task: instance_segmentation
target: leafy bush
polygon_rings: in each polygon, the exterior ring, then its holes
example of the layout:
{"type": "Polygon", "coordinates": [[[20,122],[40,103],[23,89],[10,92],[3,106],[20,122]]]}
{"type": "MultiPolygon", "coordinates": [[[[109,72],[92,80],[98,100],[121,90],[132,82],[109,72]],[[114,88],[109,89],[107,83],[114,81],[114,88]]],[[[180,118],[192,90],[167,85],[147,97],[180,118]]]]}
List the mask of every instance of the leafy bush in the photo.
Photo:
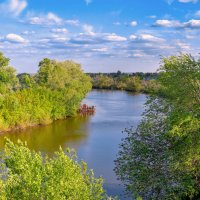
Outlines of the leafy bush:
{"type": "Polygon", "coordinates": [[[8,139],[5,146],[5,151],[1,155],[1,161],[0,199],[7,199],[24,200],[39,199],[60,200],[64,199],[73,200],[99,200],[107,198],[102,186],[103,182],[102,178],[95,178],[93,171],[87,169],[87,166],[85,162],[78,163],[77,158],[75,153],[69,150],[65,152],[61,149],[55,153],[51,159],[46,155],[41,156],[41,153],[37,153],[28,149],[26,145],[19,141],[16,145],[10,141],[8,139]]]}
{"type": "Polygon", "coordinates": [[[82,72],[79,64],[69,61],[60,62],[53,60],[45,59],[39,63],[39,70],[35,76],[31,76],[27,74],[16,75],[15,69],[9,66],[9,59],[5,58],[0,52],[0,125],[0,131],[4,131],[16,128],[22,128],[39,124],[46,124],[58,119],[62,119],[67,117],[76,115],[79,107],[82,100],[91,89],[92,86],[90,78],[82,72]]]}

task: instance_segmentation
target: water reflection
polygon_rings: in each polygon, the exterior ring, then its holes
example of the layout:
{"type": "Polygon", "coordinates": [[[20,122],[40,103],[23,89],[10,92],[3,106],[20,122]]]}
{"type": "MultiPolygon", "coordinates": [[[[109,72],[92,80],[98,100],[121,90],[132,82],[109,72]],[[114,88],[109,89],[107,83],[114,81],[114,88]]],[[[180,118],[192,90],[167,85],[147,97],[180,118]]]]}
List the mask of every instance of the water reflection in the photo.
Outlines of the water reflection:
{"type": "Polygon", "coordinates": [[[19,139],[22,141],[27,141],[27,143],[28,147],[37,151],[41,151],[46,153],[51,154],[55,151],[61,146],[63,148],[69,147],[71,148],[75,148],[75,149],[83,143],[87,138],[89,133],[88,128],[88,126],[90,118],[89,116],[79,116],[75,118],[69,118],[66,120],[62,120],[56,121],[53,123],[49,125],[43,126],[39,126],[28,128],[24,130],[18,130],[6,133],[2,135],[0,135],[0,148],[3,148],[4,144],[4,137],[6,137],[10,139],[15,142],[19,139]]]}

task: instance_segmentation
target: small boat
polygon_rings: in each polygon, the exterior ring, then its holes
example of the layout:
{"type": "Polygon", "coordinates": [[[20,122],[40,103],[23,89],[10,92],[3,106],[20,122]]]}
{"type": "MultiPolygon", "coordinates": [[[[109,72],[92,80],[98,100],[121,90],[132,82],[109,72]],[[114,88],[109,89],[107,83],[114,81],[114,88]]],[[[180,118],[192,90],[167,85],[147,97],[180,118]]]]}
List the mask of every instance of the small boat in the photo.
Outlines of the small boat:
{"type": "Polygon", "coordinates": [[[83,104],[83,106],[82,104],[78,110],[78,113],[84,115],[91,115],[95,113],[96,109],[96,107],[94,106],[89,106],[85,104],[83,104]]]}

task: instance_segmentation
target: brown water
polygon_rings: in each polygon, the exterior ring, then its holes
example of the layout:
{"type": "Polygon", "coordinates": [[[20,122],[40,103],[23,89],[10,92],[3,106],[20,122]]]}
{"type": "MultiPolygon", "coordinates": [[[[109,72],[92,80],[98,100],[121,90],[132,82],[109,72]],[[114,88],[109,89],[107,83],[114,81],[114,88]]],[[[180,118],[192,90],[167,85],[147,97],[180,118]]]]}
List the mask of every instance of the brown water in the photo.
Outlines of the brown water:
{"type": "Polygon", "coordinates": [[[79,159],[88,162],[88,167],[94,169],[95,175],[98,176],[102,176],[105,180],[104,186],[109,195],[118,195],[122,199],[129,199],[128,197],[124,197],[123,187],[117,179],[115,174],[113,171],[114,165],[114,161],[118,152],[121,139],[126,136],[121,132],[127,127],[136,127],[139,122],[141,115],[144,110],[144,104],[146,100],[146,96],[142,94],[134,95],[134,94],[121,91],[113,91],[93,90],[84,101],[89,105],[96,105],[96,112],[93,116],[69,118],[69,119],[57,121],[49,125],[45,126],[32,127],[22,131],[14,131],[0,136],[0,148],[3,148],[5,136],[16,142],[19,139],[23,141],[27,141],[28,146],[33,149],[52,155],[60,146],[64,148],[68,147],[76,149],[79,159]]]}

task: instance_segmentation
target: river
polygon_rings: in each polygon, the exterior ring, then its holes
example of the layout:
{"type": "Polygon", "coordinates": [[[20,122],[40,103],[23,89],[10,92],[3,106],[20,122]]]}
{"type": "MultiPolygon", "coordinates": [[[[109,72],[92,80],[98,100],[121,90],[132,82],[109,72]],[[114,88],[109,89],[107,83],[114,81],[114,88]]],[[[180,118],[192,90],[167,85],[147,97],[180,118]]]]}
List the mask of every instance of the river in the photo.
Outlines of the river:
{"type": "Polygon", "coordinates": [[[73,148],[77,151],[78,158],[85,161],[88,163],[88,167],[94,169],[95,176],[101,176],[105,179],[104,187],[109,195],[118,195],[121,200],[130,199],[124,195],[123,187],[117,179],[113,170],[114,166],[114,161],[116,158],[122,138],[127,136],[121,132],[126,128],[131,126],[136,127],[141,118],[141,115],[144,110],[144,104],[146,100],[146,95],[142,94],[135,94],[121,91],[92,90],[83,102],[89,105],[96,105],[96,112],[93,116],[69,118],[70,119],[56,121],[50,125],[33,127],[21,130],[11,132],[0,135],[0,148],[3,148],[4,143],[3,139],[5,136],[9,138],[13,141],[17,141],[18,138],[23,141],[27,141],[28,146],[32,149],[52,155],[54,151],[58,150],[60,145],[64,149],[68,147],[73,148]]]}

